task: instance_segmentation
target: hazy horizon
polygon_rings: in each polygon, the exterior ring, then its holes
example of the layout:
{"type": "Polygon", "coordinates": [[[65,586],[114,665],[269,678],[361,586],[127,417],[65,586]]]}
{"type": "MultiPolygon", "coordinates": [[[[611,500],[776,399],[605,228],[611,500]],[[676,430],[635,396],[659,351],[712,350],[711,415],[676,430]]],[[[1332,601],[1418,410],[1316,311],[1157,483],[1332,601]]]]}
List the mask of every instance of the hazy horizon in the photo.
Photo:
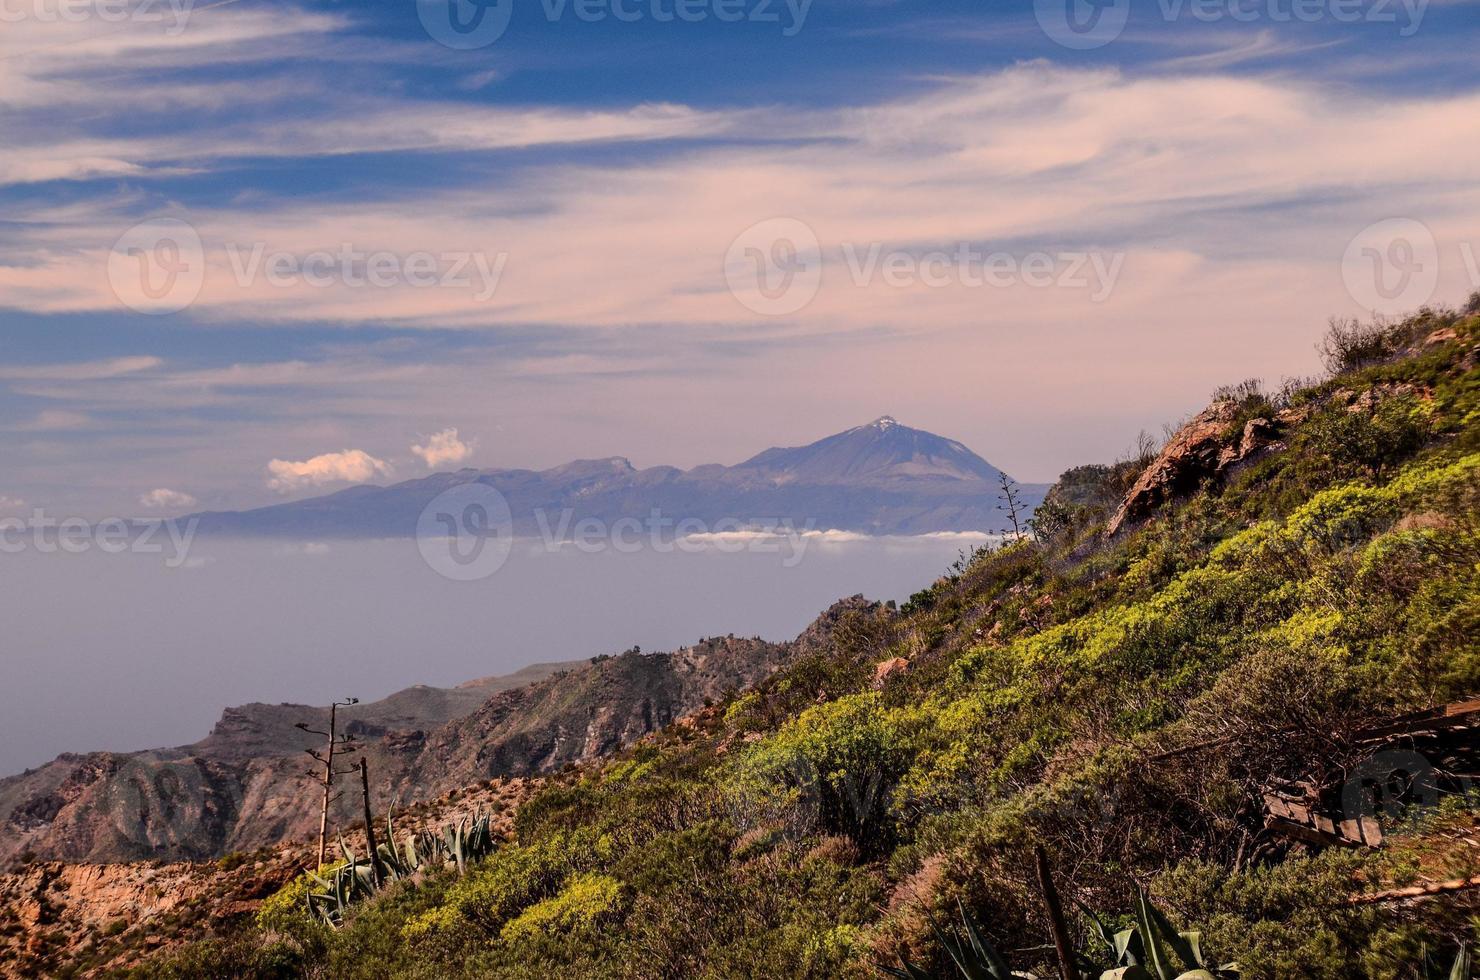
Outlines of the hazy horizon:
{"type": "Polygon", "coordinates": [[[126,751],[188,744],[206,735],[224,707],[255,701],[319,704],[350,695],[370,701],[416,684],[446,687],[540,662],[584,659],[640,646],[644,652],[670,651],[710,635],[758,635],[771,640],[790,639],[834,601],[859,592],[881,601],[905,599],[940,575],[970,538],[847,538],[817,541],[794,563],[786,550],[586,552],[524,540],[498,572],[475,582],[452,582],[426,565],[413,541],[303,543],[196,540],[186,561],[171,568],[171,554],[17,554],[0,561],[0,587],[25,616],[12,617],[5,641],[10,682],[0,687],[0,711],[8,735],[0,744],[0,778],[42,764],[61,752],[126,751]]]}

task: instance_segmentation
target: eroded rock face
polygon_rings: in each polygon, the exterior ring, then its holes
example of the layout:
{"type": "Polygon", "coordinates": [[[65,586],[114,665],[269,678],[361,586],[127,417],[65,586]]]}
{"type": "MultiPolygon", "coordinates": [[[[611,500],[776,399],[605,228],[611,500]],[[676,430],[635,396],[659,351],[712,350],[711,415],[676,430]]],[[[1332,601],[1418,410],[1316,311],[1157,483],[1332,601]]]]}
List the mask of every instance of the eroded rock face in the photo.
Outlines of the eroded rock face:
{"type": "Polygon", "coordinates": [[[1214,403],[1182,427],[1136,481],[1107,527],[1106,536],[1112,536],[1125,526],[1146,519],[1167,502],[1191,493],[1209,479],[1225,479],[1252,462],[1286,447],[1279,437],[1283,427],[1296,419],[1284,412],[1273,418],[1248,419],[1240,429],[1235,424],[1240,409],[1235,402],[1221,401],[1214,403]]]}
{"type": "Polygon", "coordinates": [[[902,657],[895,657],[876,664],[873,682],[874,689],[882,689],[891,678],[908,671],[909,667],[909,661],[902,657]]]}
{"type": "Polygon", "coordinates": [[[1229,438],[1230,428],[1239,410],[1233,402],[1215,402],[1182,427],[1136,481],[1107,528],[1107,535],[1115,535],[1124,525],[1145,519],[1164,503],[1194,491],[1202,481],[1217,471],[1229,438]]]}
{"type": "Polygon", "coordinates": [[[164,921],[216,919],[253,913],[264,896],[272,893],[300,869],[301,861],[285,853],[266,855],[226,872],[215,865],[130,863],[102,865],[43,862],[0,877],[0,916],[10,927],[0,932],[0,978],[48,976],[105,944],[111,944],[111,954],[96,957],[94,967],[120,963],[139,954],[130,950],[130,936],[146,948],[161,948],[184,938],[189,930],[182,924],[179,937],[160,931],[164,921]]]}

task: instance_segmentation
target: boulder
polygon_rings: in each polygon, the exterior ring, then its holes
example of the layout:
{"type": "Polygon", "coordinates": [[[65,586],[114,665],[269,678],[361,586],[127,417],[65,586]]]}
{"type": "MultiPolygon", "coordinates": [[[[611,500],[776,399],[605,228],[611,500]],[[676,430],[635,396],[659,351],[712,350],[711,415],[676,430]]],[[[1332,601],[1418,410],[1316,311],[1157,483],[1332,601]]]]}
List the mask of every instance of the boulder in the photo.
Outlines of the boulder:
{"type": "Polygon", "coordinates": [[[909,661],[902,657],[895,657],[879,663],[876,667],[873,683],[874,689],[882,689],[890,678],[906,672],[909,667],[909,661]]]}
{"type": "Polygon", "coordinates": [[[1220,461],[1228,439],[1229,429],[1238,414],[1238,405],[1229,401],[1219,401],[1211,405],[1181,427],[1131,488],[1107,528],[1106,535],[1113,536],[1127,523],[1143,520],[1166,502],[1195,490],[1200,483],[1220,469],[1220,461]]]}

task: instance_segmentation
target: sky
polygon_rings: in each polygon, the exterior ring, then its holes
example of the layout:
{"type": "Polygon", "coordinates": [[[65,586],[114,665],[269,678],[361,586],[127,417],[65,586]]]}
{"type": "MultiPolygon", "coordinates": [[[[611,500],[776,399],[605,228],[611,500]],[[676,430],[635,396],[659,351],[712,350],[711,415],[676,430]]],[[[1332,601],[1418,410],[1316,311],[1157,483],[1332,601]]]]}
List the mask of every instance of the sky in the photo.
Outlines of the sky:
{"type": "Polygon", "coordinates": [[[626,455],[637,465],[735,463],[770,445],[799,445],[884,414],[958,440],[1022,480],[1046,481],[1075,463],[1113,460],[1147,431],[1195,412],[1220,383],[1314,373],[1326,319],[1462,302],[1480,283],[1480,80],[1473,70],[1480,6],[1470,0],[1068,0],[999,3],[893,0],[404,0],[358,4],[225,0],[0,0],[0,511],[89,518],[246,507],[461,466],[542,468],[576,458],[626,455]]]}

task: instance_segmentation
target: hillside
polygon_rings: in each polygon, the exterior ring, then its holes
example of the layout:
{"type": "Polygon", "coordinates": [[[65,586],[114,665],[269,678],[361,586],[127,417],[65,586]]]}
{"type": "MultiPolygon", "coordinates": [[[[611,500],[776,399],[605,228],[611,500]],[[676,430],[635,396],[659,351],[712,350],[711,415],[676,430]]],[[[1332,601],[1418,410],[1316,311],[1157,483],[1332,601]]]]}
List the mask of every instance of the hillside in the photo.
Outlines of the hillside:
{"type": "MultiPolygon", "coordinates": [[[[1252,382],[1223,389],[1160,448],[1138,459],[1075,469],[1046,496],[1030,538],[977,551],[897,610],[847,606],[773,674],[627,747],[553,774],[516,809],[512,840],[462,874],[447,869],[400,882],[352,908],[337,930],[299,918],[239,930],[144,963],[136,976],[489,977],[877,977],[907,957],[918,976],[958,976],[948,949],[961,908],[1014,969],[1053,977],[1056,938],[1082,958],[1086,977],[1115,966],[1089,909],[1111,930],[1131,926],[1140,890],[1176,926],[1197,929],[1210,963],[1238,960],[1245,978],[1421,977],[1449,966],[1480,912],[1480,804],[1465,793],[1480,772],[1480,678],[1480,296],[1463,312],[1426,310],[1398,324],[1337,324],[1325,344],[1332,375],[1267,391],[1252,382]],[[1062,898],[1064,932],[1051,932],[1044,875],[1062,898]]],[[[478,729],[456,730],[460,758],[487,755],[478,729]]],[[[1191,957],[1183,942],[1155,955],[1191,957]]]]}
{"type": "MultiPolygon", "coordinates": [[[[779,644],[722,636],[671,653],[606,655],[587,662],[535,665],[507,677],[486,678],[453,689],[411,688],[378,702],[340,708],[341,731],[355,736],[380,791],[407,804],[429,799],[477,780],[542,773],[608,753],[731,692],[753,685],[803,650],[828,626],[827,614],[795,642],[779,644]]],[[[189,746],[132,753],[67,754],[46,765],[0,781],[0,861],[26,855],[33,859],[102,862],[148,859],[199,860],[306,839],[317,832],[318,817],[306,750],[321,741],[296,729],[298,721],[320,730],[327,728],[328,708],[255,704],[227,709],[209,736],[189,746]]],[[[358,799],[342,797],[332,813],[337,827],[358,817],[358,799]]]]}
{"type": "MultiPolygon", "coordinates": [[[[385,486],[358,486],[327,495],[240,512],[211,512],[197,515],[203,534],[313,538],[404,537],[416,534],[418,516],[435,496],[453,487],[474,482],[494,488],[508,501],[514,534],[532,537],[586,518],[610,524],[621,519],[648,520],[655,510],[673,528],[678,521],[696,521],[710,529],[723,522],[772,527],[789,523],[797,529],[844,530],[873,534],[917,534],[946,531],[997,531],[1008,524],[999,499],[1001,472],[958,442],[903,425],[887,416],[801,447],[769,449],[737,465],[705,464],[685,471],[668,465],[638,469],[624,457],[575,461],[542,471],[465,469],[385,486]]],[[[1022,501],[1030,510],[1046,487],[1023,485],[1022,501]]]]}

